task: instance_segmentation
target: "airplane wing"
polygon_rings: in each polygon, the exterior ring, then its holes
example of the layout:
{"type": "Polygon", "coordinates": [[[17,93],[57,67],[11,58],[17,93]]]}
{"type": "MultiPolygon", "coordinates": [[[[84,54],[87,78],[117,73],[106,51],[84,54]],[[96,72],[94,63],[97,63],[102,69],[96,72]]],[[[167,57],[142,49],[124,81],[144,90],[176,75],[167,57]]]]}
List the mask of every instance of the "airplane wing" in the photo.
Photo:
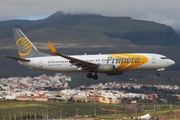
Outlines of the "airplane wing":
{"type": "Polygon", "coordinates": [[[83,70],[90,70],[94,68],[96,68],[100,65],[98,64],[97,64],[89,62],[79,59],[72,57],[69,56],[58,52],[57,51],[54,47],[51,42],[48,42],[50,48],[52,53],[53,53],[64,58],[69,60],[72,65],[75,65],[79,68],[83,70]]]}

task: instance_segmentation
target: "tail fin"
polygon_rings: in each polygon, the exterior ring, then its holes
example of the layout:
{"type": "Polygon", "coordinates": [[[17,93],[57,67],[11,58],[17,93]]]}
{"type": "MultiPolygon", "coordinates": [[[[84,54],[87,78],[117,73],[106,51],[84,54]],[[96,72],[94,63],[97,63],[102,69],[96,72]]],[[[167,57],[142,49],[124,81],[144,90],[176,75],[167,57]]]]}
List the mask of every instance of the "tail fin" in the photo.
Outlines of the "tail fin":
{"type": "Polygon", "coordinates": [[[18,53],[20,57],[21,58],[25,58],[36,57],[47,56],[51,56],[47,54],[45,54],[43,53],[38,50],[31,42],[24,34],[19,28],[13,28],[14,38],[15,36],[16,45],[18,49],[18,53]]]}

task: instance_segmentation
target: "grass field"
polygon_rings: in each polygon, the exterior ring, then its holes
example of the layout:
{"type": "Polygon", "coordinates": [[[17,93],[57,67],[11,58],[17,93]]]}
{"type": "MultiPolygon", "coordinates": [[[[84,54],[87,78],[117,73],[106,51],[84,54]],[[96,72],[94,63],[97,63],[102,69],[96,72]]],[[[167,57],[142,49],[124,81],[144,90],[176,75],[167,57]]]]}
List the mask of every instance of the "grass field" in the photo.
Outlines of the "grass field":
{"type": "MultiPolygon", "coordinates": [[[[133,112],[129,112],[126,110],[128,107],[124,105],[120,104],[111,104],[91,103],[70,102],[45,102],[25,101],[0,101],[0,120],[7,120],[12,119],[10,120],[15,120],[15,116],[17,120],[29,118],[31,118],[32,119],[36,117],[37,119],[44,118],[58,119],[59,118],[72,118],[75,116],[83,117],[84,115],[88,115],[92,117],[96,117],[110,119],[114,119],[128,117],[135,117],[140,116],[147,113],[147,112],[148,111],[143,112],[139,110],[133,112]]],[[[180,117],[179,115],[180,111],[176,110],[180,107],[173,105],[171,108],[170,105],[160,105],[156,105],[157,111],[153,111],[149,112],[152,116],[154,116],[166,119],[171,118],[176,116],[176,118],[180,117]]],[[[150,109],[154,109],[154,105],[149,105],[151,106],[145,106],[144,109],[146,110],[150,109]]]]}
{"type": "Polygon", "coordinates": [[[99,115],[109,115],[114,114],[114,110],[116,107],[118,112],[119,111],[122,109],[118,108],[118,105],[111,105],[95,103],[91,103],[67,102],[41,102],[25,101],[19,102],[21,101],[0,101],[0,119],[3,120],[5,116],[6,119],[12,116],[12,119],[16,117],[15,116],[18,118],[27,118],[25,117],[34,118],[36,114],[37,119],[39,117],[46,118],[48,114],[48,118],[60,118],[62,114],[63,119],[64,118],[74,117],[76,115],[92,115],[90,116],[99,115]]]}

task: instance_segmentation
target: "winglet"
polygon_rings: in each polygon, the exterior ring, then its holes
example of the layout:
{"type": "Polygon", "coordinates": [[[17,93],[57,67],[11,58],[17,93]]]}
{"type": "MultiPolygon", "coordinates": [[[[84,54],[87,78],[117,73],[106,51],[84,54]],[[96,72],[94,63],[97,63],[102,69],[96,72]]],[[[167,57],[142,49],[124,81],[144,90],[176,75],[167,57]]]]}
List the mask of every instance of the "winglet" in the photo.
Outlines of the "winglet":
{"type": "Polygon", "coordinates": [[[60,55],[59,54],[55,48],[54,47],[52,43],[50,42],[48,42],[48,44],[50,48],[52,53],[56,54],[60,55]]]}

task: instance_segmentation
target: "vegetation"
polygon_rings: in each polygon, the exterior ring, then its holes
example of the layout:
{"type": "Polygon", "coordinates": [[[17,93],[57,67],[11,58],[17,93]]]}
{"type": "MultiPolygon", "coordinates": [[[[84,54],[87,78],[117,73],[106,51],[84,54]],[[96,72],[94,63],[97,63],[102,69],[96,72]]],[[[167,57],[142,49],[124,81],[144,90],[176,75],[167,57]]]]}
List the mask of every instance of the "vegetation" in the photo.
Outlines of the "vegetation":
{"type": "MultiPolygon", "coordinates": [[[[135,117],[140,116],[146,114],[146,110],[145,112],[139,110],[138,108],[137,111],[131,112],[126,111],[126,105],[120,104],[111,104],[91,103],[70,102],[44,102],[24,101],[0,101],[0,119],[8,119],[11,117],[12,120],[14,120],[16,116],[16,120],[30,118],[32,119],[36,117],[37,118],[55,118],[53,119],[62,118],[85,117],[89,116],[90,117],[107,118],[112,119],[128,117],[135,117]]],[[[180,107],[174,104],[171,108],[167,107],[170,105],[161,104],[163,105],[147,105],[144,109],[148,110],[154,108],[154,106],[159,106],[160,109],[156,111],[152,111],[152,112],[148,111],[152,116],[156,116],[156,117],[160,116],[169,117],[173,115],[174,115],[174,109],[178,109],[180,107]]]]}
{"type": "Polygon", "coordinates": [[[2,119],[4,117],[8,118],[10,115],[13,116],[22,117],[24,118],[28,116],[30,117],[34,117],[35,115],[41,117],[46,118],[48,114],[48,118],[60,118],[62,113],[62,117],[65,118],[73,117],[76,115],[81,115],[81,116],[85,115],[89,115],[93,116],[97,115],[112,114],[114,113],[114,111],[110,111],[115,109],[116,106],[118,111],[122,109],[117,107],[119,106],[117,105],[111,105],[96,103],[91,103],[65,102],[39,102],[19,101],[0,101],[0,119],[2,119]]]}

